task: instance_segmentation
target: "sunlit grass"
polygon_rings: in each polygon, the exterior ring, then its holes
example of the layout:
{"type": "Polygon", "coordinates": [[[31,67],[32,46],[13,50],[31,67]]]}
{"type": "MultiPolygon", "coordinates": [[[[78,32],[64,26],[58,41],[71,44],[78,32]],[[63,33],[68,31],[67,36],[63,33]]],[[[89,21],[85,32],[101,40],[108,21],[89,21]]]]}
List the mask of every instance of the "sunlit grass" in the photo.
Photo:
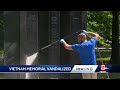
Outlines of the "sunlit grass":
{"type": "Polygon", "coordinates": [[[105,61],[109,61],[110,59],[110,57],[105,57],[103,58],[99,59],[101,58],[97,58],[97,61],[101,61],[101,60],[105,61]]]}

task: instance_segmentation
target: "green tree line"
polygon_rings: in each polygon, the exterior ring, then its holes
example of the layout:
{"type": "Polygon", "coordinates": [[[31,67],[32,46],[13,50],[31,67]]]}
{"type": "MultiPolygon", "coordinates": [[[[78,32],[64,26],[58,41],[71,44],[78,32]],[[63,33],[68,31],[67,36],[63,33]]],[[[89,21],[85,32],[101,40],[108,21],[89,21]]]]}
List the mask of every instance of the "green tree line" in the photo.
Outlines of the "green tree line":
{"type": "Polygon", "coordinates": [[[97,33],[101,36],[98,42],[98,45],[101,47],[111,47],[112,43],[112,12],[110,11],[88,11],[87,14],[87,29],[88,31],[92,31],[97,33]]]}
{"type": "Polygon", "coordinates": [[[120,52],[119,50],[120,46],[120,28],[119,30],[120,24],[120,20],[119,11],[88,11],[87,14],[87,29],[88,31],[92,31],[97,33],[101,36],[98,42],[99,47],[112,47],[111,54],[111,58],[109,63],[112,64],[120,64],[120,59],[119,61],[120,56],[119,52],[120,52]]]}

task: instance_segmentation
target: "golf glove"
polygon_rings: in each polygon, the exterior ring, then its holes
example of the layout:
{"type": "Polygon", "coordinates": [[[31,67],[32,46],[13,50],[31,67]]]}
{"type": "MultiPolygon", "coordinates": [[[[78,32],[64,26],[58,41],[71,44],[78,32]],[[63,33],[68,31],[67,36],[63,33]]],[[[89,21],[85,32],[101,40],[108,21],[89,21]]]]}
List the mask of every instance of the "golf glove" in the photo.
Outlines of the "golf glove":
{"type": "Polygon", "coordinates": [[[64,39],[61,39],[60,42],[63,43],[64,43],[64,39]]]}
{"type": "Polygon", "coordinates": [[[82,30],[84,34],[87,34],[87,31],[86,30],[82,30]]]}

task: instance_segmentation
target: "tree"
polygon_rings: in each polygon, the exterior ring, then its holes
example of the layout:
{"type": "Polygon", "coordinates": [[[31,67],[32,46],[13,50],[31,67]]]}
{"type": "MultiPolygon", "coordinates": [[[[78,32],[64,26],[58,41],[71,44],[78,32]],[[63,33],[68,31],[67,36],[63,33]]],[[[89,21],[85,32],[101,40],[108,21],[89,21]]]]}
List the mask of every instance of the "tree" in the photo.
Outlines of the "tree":
{"type": "Polygon", "coordinates": [[[112,19],[112,51],[110,63],[113,64],[120,64],[119,55],[119,11],[113,11],[112,14],[113,18],[112,19]]]}
{"type": "Polygon", "coordinates": [[[101,37],[98,43],[98,46],[106,47],[110,47],[112,43],[112,12],[110,11],[88,11],[87,14],[87,29],[88,31],[92,31],[98,33],[101,37]]]}

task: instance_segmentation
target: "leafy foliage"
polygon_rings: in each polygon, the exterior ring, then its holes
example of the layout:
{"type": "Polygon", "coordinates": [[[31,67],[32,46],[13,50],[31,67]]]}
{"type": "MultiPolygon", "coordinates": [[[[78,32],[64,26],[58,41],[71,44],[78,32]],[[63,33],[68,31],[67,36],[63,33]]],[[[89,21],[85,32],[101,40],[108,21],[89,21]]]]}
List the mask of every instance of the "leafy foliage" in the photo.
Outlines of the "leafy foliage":
{"type": "Polygon", "coordinates": [[[110,11],[88,11],[87,14],[87,30],[93,32],[98,33],[100,36],[100,38],[98,42],[98,46],[110,47],[112,43],[112,12],[110,11]]]}
{"type": "Polygon", "coordinates": [[[4,20],[3,11],[0,11],[0,50],[3,50],[4,44],[4,20]]]}

